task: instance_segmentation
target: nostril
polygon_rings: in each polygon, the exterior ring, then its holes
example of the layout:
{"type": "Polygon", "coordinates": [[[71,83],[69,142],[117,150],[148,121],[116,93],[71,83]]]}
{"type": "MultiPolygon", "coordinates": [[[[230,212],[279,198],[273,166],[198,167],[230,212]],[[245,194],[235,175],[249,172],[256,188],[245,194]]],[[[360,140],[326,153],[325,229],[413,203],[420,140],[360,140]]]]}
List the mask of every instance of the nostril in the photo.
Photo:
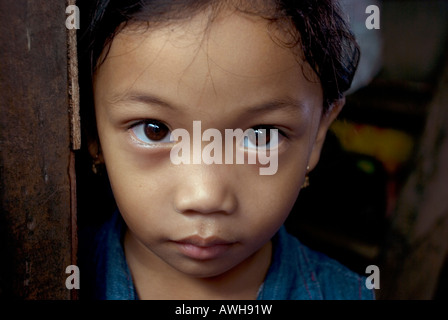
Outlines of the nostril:
{"type": "Polygon", "coordinates": [[[230,192],[222,190],[216,190],[216,188],[197,188],[195,189],[188,189],[176,196],[174,205],[177,212],[184,214],[231,214],[237,209],[237,198],[230,192]]]}

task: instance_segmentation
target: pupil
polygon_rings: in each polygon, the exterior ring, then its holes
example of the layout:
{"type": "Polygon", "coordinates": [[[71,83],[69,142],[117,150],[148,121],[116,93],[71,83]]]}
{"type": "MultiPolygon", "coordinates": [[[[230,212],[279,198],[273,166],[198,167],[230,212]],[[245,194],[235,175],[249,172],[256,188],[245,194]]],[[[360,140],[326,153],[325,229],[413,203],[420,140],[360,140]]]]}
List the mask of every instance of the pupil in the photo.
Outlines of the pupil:
{"type": "Polygon", "coordinates": [[[268,145],[270,142],[270,132],[268,128],[257,128],[255,131],[256,138],[255,145],[258,146],[262,144],[263,145],[268,145]],[[263,137],[263,141],[262,139],[263,137]]]}
{"type": "Polygon", "coordinates": [[[150,139],[155,141],[159,141],[165,138],[169,131],[167,127],[163,124],[157,121],[154,121],[146,123],[145,130],[145,135],[150,139]]]}

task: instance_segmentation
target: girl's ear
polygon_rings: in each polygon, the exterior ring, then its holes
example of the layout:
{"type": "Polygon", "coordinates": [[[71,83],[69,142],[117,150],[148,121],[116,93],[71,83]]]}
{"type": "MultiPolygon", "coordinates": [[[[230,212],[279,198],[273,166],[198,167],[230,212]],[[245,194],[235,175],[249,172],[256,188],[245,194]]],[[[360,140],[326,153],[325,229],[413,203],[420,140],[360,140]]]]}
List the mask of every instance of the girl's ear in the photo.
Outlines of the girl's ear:
{"type": "Polygon", "coordinates": [[[94,139],[89,139],[88,144],[88,150],[93,160],[93,166],[104,164],[104,159],[101,150],[101,146],[98,138],[94,139]]]}
{"type": "Polygon", "coordinates": [[[343,98],[336,100],[322,116],[319,126],[316,138],[310,157],[308,166],[309,164],[310,171],[312,171],[318,163],[323,145],[329,128],[333,122],[337,117],[341,111],[345,103],[345,96],[343,98]]]}

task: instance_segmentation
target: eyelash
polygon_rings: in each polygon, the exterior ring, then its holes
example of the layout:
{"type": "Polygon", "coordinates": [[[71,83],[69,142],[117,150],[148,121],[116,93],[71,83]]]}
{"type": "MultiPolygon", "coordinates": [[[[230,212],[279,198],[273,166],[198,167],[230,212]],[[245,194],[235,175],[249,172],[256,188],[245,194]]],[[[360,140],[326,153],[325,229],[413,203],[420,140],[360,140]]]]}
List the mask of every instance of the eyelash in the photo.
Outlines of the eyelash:
{"type": "Polygon", "coordinates": [[[129,128],[133,133],[137,140],[145,145],[153,145],[173,143],[171,140],[166,141],[166,137],[170,138],[170,133],[171,131],[168,126],[161,121],[154,119],[145,119],[147,120],[142,120],[132,124],[129,128]],[[146,130],[149,125],[156,131],[152,133],[158,134],[157,130],[158,131],[162,130],[162,134],[158,140],[153,141],[153,139],[149,138],[146,130]]]}
{"type": "MultiPolygon", "coordinates": [[[[256,136],[256,142],[254,146],[255,147],[249,148],[247,146],[247,142],[248,142],[250,138],[249,137],[245,137],[244,141],[244,145],[245,149],[250,150],[259,149],[257,148],[262,148],[265,146],[260,146],[256,143],[260,141],[261,138],[261,143],[265,142],[265,145],[270,145],[273,138],[272,135],[277,139],[277,146],[274,147],[276,147],[281,144],[281,139],[280,141],[279,136],[280,134],[283,138],[287,138],[286,134],[281,130],[274,126],[270,125],[259,125],[249,128],[255,131],[262,130],[259,134],[263,135],[269,132],[269,142],[267,137],[263,138],[264,137],[259,137],[259,135],[256,136]],[[275,130],[273,135],[272,129],[273,130],[275,130]]],[[[270,146],[266,148],[268,149],[275,148],[270,146]]]]}
{"type": "MultiPolygon", "coordinates": [[[[174,142],[170,139],[171,131],[167,125],[161,121],[154,119],[145,119],[132,124],[129,128],[132,132],[136,139],[141,143],[147,146],[162,145],[173,143],[174,142]],[[159,140],[154,140],[148,137],[145,126],[147,126],[150,125],[157,132],[152,132],[157,134],[159,130],[165,130],[164,134],[161,136],[159,140]],[[166,139],[168,136],[168,140],[166,139]]],[[[282,138],[288,138],[284,131],[273,125],[257,125],[250,128],[255,131],[260,130],[267,130],[263,132],[269,132],[270,136],[272,134],[271,130],[275,130],[274,137],[276,134],[282,136],[282,138]]],[[[245,137],[244,142],[244,148],[248,150],[254,150],[260,147],[257,145],[251,148],[247,148],[248,137],[245,137]]],[[[278,145],[282,142],[277,135],[278,145]]],[[[256,139],[257,143],[260,139],[257,134],[256,139]]],[[[265,144],[270,144],[272,138],[269,138],[269,141],[265,144]]],[[[267,137],[266,139],[261,141],[266,143],[267,137]]]]}

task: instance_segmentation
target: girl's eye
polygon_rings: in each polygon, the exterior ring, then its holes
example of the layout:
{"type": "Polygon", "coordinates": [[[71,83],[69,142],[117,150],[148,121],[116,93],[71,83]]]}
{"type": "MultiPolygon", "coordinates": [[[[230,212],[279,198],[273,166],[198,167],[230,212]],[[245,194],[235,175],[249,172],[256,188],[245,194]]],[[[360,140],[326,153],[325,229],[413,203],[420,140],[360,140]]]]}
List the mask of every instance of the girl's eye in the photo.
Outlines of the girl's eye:
{"type": "Polygon", "coordinates": [[[146,120],[133,125],[131,128],[136,138],[142,142],[148,144],[155,144],[168,143],[172,142],[170,139],[171,134],[169,129],[166,125],[161,122],[157,120],[146,120]]]}
{"type": "Polygon", "coordinates": [[[244,137],[244,147],[247,149],[258,149],[256,148],[272,149],[276,148],[280,143],[283,136],[282,134],[279,134],[279,130],[271,126],[259,126],[251,128],[248,132],[250,133],[244,137]]]}

